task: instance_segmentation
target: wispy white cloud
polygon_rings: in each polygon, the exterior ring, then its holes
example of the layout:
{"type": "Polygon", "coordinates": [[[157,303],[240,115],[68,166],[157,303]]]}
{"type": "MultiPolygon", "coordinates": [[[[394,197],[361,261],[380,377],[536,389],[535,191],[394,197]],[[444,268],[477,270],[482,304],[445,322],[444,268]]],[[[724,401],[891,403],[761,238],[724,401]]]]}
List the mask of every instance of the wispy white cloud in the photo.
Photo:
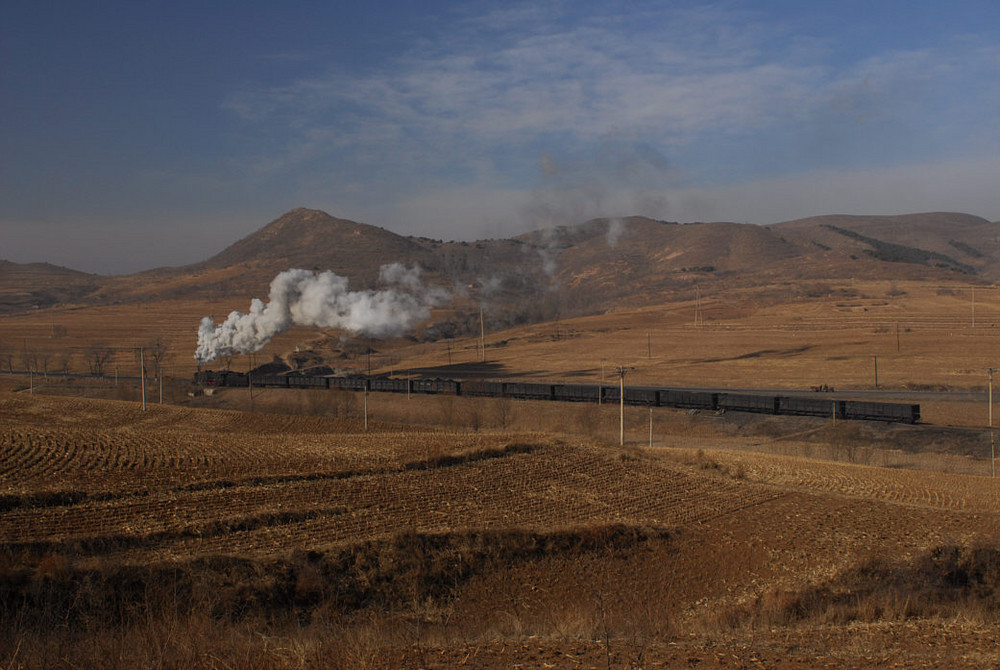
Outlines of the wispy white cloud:
{"type": "MultiPolygon", "coordinates": [[[[1000,101],[995,72],[1000,71],[1000,49],[974,37],[917,49],[886,51],[860,60],[835,63],[825,41],[795,35],[795,26],[755,21],[752,15],[714,6],[677,11],[646,7],[641,13],[571,14],[566,4],[504,8],[454,20],[442,34],[420,41],[382,67],[362,74],[336,69],[276,86],[243,89],[232,94],[226,106],[249,125],[280,139],[277,149],[262,152],[252,164],[261,178],[285,171],[303,170],[300,190],[314,199],[355,201],[360,183],[381,212],[397,203],[426,202],[426,194],[465,188],[504,193],[535,193],[547,183],[538,159],[545,154],[565,164],[586,154],[590,169],[563,171],[562,188],[568,174],[582,177],[576,187],[590,193],[597,187],[650,203],[679,188],[696,189],[703,195],[726,184],[820,171],[897,167],[942,161],[1000,141],[995,117],[1000,101]],[[636,186],[634,173],[609,169],[611,162],[595,160],[609,141],[652,146],[670,165],[636,186]]],[[[594,214],[630,214],[607,211],[603,204],[585,209],[594,214]]],[[[529,197],[519,211],[530,209],[537,198],[529,197]]]]}

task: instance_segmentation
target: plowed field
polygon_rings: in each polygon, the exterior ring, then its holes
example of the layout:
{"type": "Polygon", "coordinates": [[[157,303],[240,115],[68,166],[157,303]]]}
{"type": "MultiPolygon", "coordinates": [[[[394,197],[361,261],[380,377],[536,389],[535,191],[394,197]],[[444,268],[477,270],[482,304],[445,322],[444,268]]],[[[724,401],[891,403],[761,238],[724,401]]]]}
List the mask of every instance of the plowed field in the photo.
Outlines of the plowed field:
{"type": "Polygon", "coordinates": [[[999,663],[990,635],[1000,618],[1000,487],[988,477],[892,469],[738,451],[687,449],[683,442],[651,450],[627,449],[541,434],[419,432],[380,425],[359,433],[356,421],[154,406],[144,413],[135,403],[44,397],[0,392],[0,564],[9,632],[0,636],[0,665],[7,667],[69,667],[99,663],[110,652],[137,662],[118,666],[237,667],[239,658],[255,660],[249,667],[811,667],[815,664],[854,667],[992,667],[999,663]],[[175,621],[159,647],[127,645],[130,634],[150,635],[153,621],[175,621]],[[29,626],[46,631],[53,611],[70,633],[57,644],[29,626]],[[146,598],[158,583],[171,595],[141,609],[130,598],[146,598]],[[194,598],[201,588],[213,592],[205,608],[177,598],[194,598]],[[186,624],[157,613],[167,599],[186,624]],[[122,624],[121,612],[146,612],[122,624]],[[206,651],[190,656],[194,638],[206,651]]]}

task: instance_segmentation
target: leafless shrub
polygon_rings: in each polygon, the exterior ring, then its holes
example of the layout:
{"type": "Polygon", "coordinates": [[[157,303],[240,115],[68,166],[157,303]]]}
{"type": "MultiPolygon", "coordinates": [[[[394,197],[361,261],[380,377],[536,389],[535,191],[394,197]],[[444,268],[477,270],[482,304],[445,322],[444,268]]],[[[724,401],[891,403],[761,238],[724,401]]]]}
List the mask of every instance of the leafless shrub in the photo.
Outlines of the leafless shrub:
{"type": "Polygon", "coordinates": [[[96,344],[85,350],[84,355],[90,374],[98,376],[104,376],[106,371],[106,367],[114,357],[114,350],[105,344],[96,344]]]}

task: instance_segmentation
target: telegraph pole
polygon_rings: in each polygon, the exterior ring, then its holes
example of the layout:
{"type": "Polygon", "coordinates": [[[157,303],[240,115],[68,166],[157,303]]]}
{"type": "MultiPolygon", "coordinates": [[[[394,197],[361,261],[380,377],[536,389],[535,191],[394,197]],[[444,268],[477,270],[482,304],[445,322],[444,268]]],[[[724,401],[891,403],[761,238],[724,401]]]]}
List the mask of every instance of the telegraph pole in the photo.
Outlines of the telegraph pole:
{"type": "Polygon", "coordinates": [[[144,347],[139,347],[140,359],[140,381],[142,400],[142,411],[146,411],[145,384],[144,352],[144,347]]]}
{"type": "Polygon", "coordinates": [[[599,389],[598,400],[598,404],[601,405],[603,400],[603,391],[605,380],[605,360],[601,358],[601,385],[599,389]]]}
{"type": "Polygon", "coordinates": [[[996,474],[995,461],[996,450],[995,449],[995,434],[993,428],[993,414],[992,409],[993,405],[992,398],[992,380],[994,369],[992,367],[988,369],[988,420],[991,442],[991,477],[995,478],[996,474]]]}
{"type": "Polygon", "coordinates": [[[624,382],[625,376],[630,369],[625,366],[616,366],[616,371],[618,372],[620,379],[620,446],[624,446],[624,382]]]}
{"type": "Polygon", "coordinates": [[[481,361],[485,363],[486,361],[485,335],[484,324],[483,310],[481,306],[480,311],[480,320],[481,332],[480,343],[482,352],[481,361]]]}

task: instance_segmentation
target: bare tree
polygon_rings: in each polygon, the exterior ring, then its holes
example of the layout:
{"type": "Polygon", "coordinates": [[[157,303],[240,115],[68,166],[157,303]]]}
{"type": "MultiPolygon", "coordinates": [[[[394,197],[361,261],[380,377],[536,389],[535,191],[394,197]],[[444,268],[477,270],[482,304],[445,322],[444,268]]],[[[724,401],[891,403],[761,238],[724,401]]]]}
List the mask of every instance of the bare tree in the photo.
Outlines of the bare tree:
{"type": "Polygon", "coordinates": [[[39,349],[36,354],[36,365],[38,369],[37,371],[41,371],[47,378],[49,365],[55,352],[48,349],[39,349]]]}
{"type": "Polygon", "coordinates": [[[159,378],[161,374],[163,362],[169,352],[171,344],[170,339],[160,336],[144,344],[145,355],[148,359],[153,369],[155,378],[159,378]]]}
{"type": "Polygon", "coordinates": [[[13,365],[14,353],[12,348],[8,345],[6,343],[0,342],[0,361],[7,369],[9,373],[13,373],[13,365]]]}
{"type": "Polygon", "coordinates": [[[73,354],[71,350],[61,350],[55,357],[53,364],[53,373],[68,374],[70,369],[70,364],[73,354]]]}
{"type": "Polygon", "coordinates": [[[25,342],[20,353],[20,359],[22,367],[25,371],[32,372],[36,372],[38,367],[38,355],[36,351],[28,348],[26,342],[25,342]]]}
{"type": "Polygon", "coordinates": [[[84,352],[85,359],[88,365],[91,374],[99,376],[104,376],[106,367],[111,360],[115,351],[105,344],[95,344],[84,352]]]}

